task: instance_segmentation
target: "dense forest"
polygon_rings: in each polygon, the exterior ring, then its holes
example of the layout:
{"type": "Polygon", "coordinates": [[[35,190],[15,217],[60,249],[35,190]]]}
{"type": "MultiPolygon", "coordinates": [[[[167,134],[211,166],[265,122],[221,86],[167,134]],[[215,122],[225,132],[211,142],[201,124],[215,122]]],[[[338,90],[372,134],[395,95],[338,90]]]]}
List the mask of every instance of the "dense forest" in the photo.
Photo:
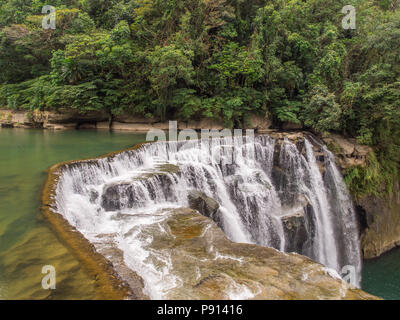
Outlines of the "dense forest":
{"type": "Polygon", "coordinates": [[[182,119],[211,118],[223,120],[228,127],[241,127],[251,112],[272,118],[276,125],[285,122],[300,123],[310,130],[321,133],[333,131],[357,138],[361,143],[371,145],[376,152],[369,157],[368,167],[347,170],[346,179],[354,194],[381,193],[383,184],[388,193],[399,172],[400,149],[400,5],[398,0],[276,0],[54,0],[50,3],[40,0],[0,0],[0,107],[43,111],[73,108],[83,112],[90,110],[106,110],[110,115],[129,113],[164,119],[182,119]],[[42,29],[42,7],[48,3],[56,7],[56,29],[42,29]],[[356,9],[356,29],[345,30],[342,26],[344,5],[353,5],[356,9]]]}

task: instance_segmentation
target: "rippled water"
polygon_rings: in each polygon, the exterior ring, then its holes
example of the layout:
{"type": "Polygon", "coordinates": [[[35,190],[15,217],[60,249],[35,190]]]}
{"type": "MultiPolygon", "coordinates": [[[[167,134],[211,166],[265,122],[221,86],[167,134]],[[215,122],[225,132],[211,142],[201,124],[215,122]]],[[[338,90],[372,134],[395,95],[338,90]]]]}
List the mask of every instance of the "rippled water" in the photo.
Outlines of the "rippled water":
{"type": "Polygon", "coordinates": [[[109,152],[129,147],[145,140],[145,135],[126,133],[112,133],[105,131],[60,131],[56,132],[41,130],[7,129],[0,129],[0,299],[88,299],[103,298],[97,295],[95,281],[87,276],[80,264],[64,245],[59,242],[56,236],[49,228],[40,213],[40,196],[42,187],[47,175],[46,169],[52,165],[62,161],[94,157],[109,152]],[[42,277],[41,270],[44,265],[52,265],[56,268],[57,276],[57,289],[50,291],[42,289],[41,284],[42,277]]]}
{"type": "Polygon", "coordinates": [[[400,248],[396,248],[384,254],[378,258],[364,261],[363,275],[362,288],[366,291],[385,299],[397,300],[400,299],[400,248]]]}

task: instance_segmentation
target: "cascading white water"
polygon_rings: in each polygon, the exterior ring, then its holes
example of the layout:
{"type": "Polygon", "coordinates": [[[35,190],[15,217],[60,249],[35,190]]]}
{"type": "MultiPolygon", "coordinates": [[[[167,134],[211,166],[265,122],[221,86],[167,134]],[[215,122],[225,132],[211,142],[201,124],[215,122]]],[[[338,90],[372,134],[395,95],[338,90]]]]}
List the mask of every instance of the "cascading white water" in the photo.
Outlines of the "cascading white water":
{"type": "Polygon", "coordinates": [[[327,169],[325,177],[326,184],[330,186],[328,190],[328,195],[331,205],[333,213],[333,216],[338,218],[333,220],[334,224],[334,230],[336,234],[335,238],[340,237],[341,241],[338,243],[339,247],[337,251],[341,253],[338,258],[340,259],[339,264],[341,266],[349,265],[354,267],[356,271],[356,277],[355,282],[358,286],[361,281],[360,275],[362,267],[361,258],[361,254],[359,242],[359,227],[357,221],[353,203],[349,196],[344,180],[337,167],[335,161],[333,154],[324,146],[323,147],[324,153],[327,155],[325,165],[327,169]]]}
{"type": "Polygon", "coordinates": [[[222,229],[232,241],[252,243],[273,247],[282,251],[296,251],[339,271],[345,265],[356,266],[358,284],[361,267],[357,225],[353,208],[341,176],[334,162],[333,155],[324,147],[326,173],[322,175],[317,163],[311,143],[305,140],[301,148],[286,140],[280,143],[268,136],[212,139],[210,144],[197,141],[144,144],[139,150],[123,152],[110,159],[102,159],[68,165],[63,171],[58,184],[55,211],[60,213],[90,241],[99,244],[99,235],[112,235],[114,241],[123,252],[126,264],[144,278],[148,294],[153,298],[162,298],[169,288],[179,285],[180,279],[171,269],[168,257],[148,249],[148,245],[152,240],[151,234],[141,234],[141,226],[156,223],[166,218],[161,209],[189,206],[188,197],[191,190],[198,190],[218,202],[222,229]],[[212,156],[217,149],[220,156],[216,162],[212,156]]]}
{"type": "Polygon", "coordinates": [[[317,226],[316,230],[318,237],[319,246],[318,259],[324,264],[336,270],[338,270],[336,240],[334,236],[334,232],[331,219],[333,218],[331,214],[331,209],[328,202],[326,189],[323,181],[321,173],[318,168],[312,148],[309,142],[305,139],[305,145],[311,181],[311,190],[308,191],[314,208],[316,208],[316,222],[317,226]]]}

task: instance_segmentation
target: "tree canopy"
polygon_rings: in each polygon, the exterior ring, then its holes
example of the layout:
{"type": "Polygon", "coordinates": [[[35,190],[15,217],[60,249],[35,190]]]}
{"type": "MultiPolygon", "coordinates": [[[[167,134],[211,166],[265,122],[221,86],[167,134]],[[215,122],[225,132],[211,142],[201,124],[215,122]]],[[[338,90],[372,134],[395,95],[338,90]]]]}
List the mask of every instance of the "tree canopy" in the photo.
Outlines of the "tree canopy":
{"type": "Polygon", "coordinates": [[[183,119],[215,118],[224,121],[228,127],[241,127],[251,113],[271,115],[277,126],[286,121],[301,123],[306,127],[317,132],[335,131],[358,138],[360,142],[373,146],[382,170],[398,173],[400,157],[400,18],[399,0],[251,0],[55,0],[51,2],[56,8],[56,29],[43,29],[41,9],[46,4],[44,0],[1,0],[0,6],[0,106],[8,108],[50,110],[73,108],[83,112],[90,110],[105,110],[111,114],[129,113],[152,117],[183,119]],[[342,26],[344,5],[353,5],[356,9],[356,29],[345,30],[342,26]]]}

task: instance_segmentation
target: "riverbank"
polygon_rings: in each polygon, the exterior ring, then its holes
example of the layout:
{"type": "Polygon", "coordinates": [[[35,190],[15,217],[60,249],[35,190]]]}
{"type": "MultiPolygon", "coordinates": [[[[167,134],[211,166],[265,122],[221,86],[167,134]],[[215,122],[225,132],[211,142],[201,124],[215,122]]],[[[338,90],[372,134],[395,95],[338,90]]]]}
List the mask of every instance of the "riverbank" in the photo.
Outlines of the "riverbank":
{"type": "MultiPolygon", "coordinates": [[[[7,128],[40,128],[54,130],[83,129],[95,129],[136,132],[146,132],[153,129],[169,130],[169,121],[161,121],[158,117],[147,118],[139,116],[123,114],[110,117],[106,112],[91,112],[81,113],[69,110],[65,110],[58,112],[42,111],[44,112],[36,111],[37,112],[18,110],[0,109],[0,126],[7,128]]],[[[178,121],[178,129],[180,130],[188,128],[196,130],[205,129],[213,129],[222,130],[224,127],[223,122],[209,119],[201,119],[203,120],[178,121]]],[[[245,125],[249,128],[254,129],[260,133],[271,128],[272,122],[267,118],[258,115],[252,114],[245,125]]],[[[287,129],[298,129],[298,126],[288,123],[283,126],[287,129]]]]}

